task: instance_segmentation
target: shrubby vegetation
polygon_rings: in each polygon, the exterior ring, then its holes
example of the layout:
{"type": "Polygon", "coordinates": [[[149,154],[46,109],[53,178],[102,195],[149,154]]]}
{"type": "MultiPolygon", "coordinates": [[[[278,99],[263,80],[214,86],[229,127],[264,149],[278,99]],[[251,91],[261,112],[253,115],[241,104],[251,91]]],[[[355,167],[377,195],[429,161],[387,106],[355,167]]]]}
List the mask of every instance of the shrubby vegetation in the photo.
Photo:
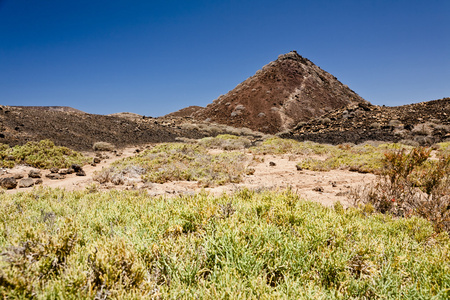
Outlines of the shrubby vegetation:
{"type": "Polygon", "coordinates": [[[177,143],[168,143],[158,145],[133,157],[123,159],[113,163],[111,167],[103,170],[94,178],[101,183],[110,181],[114,183],[121,184],[126,180],[127,175],[136,176],[140,177],[146,182],[164,183],[170,181],[182,180],[191,181],[197,181],[204,186],[215,185],[220,185],[231,182],[232,183],[240,182],[241,176],[252,171],[248,167],[248,158],[244,153],[238,152],[227,152],[216,154],[209,153],[207,148],[200,145],[177,143]]]}
{"type": "Polygon", "coordinates": [[[384,144],[374,145],[368,144],[356,145],[343,145],[335,146],[336,148],[328,152],[326,159],[314,158],[307,158],[301,161],[298,165],[302,168],[317,171],[327,171],[335,169],[348,169],[352,171],[357,171],[363,173],[373,173],[378,174],[382,171],[384,154],[394,151],[397,149],[411,149],[412,147],[395,143],[393,144],[384,144]]]}
{"type": "Polygon", "coordinates": [[[162,298],[203,299],[287,298],[292,299],[367,299],[378,298],[401,299],[448,299],[450,295],[450,258],[448,254],[450,241],[447,233],[436,234],[428,221],[415,217],[398,219],[390,216],[376,213],[370,214],[354,208],[345,209],[338,203],[332,208],[326,208],[317,203],[305,201],[290,191],[260,193],[244,190],[229,196],[213,197],[204,193],[174,198],[151,198],[144,192],[69,192],[61,190],[36,189],[31,192],[0,195],[0,245],[3,258],[0,262],[0,293],[3,298],[72,299],[88,298],[139,299],[162,298]]]}
{"type": "Polygon", "coordinates": [[[380,212],[402,217],[409,217],[413,215],[420,216],[432,222],[437,232],[444,231],[450,232],[450,153],[440,153],[436,159],[430,159],[431,153],[431,149],[421,148],[415,148],[409,151],[402,149],[392,152],[386,153],[382,163],[384,167],[377,183],[365,187],[354,195],[356,202],[368,205],[380,212]]]}
{"type": "Polygon", "coordinates": [[[307,142],[299,142],[294,140],[278,138],[279,137],[272,137],[263,141],[259,146],[251,148],[251,152],[257,154],[305,154],[303,155],[312,154],[328,154],[333,152],[337,150],[336,146],[329,145],[306,141],[307,142]]]}
{"type": "Polygon", "coordinates": [[[11,168],[16,165],[23,164],[43,169],[54,167],[62,168],[67,167],[73,164],[85,165],[89,160],[80,153],[65,147],[55,146],[53,142],[49,140],[43,140],[39,142],[28,142],[26,145],[10,147],[5,144],[0,144],[0,167],[6,167],[11,168]]]}
{"type": "Polygon", "coordinates": [[[219,135],[215,137],[207,137],[200,140],[197,142],[201,145],[208,148],[216,148],[226,150],[236,150],[243,149],[247,148],[251,146],[251,142],[249,138],[245,137],[235,136],[237,135],[224,134],[226,135],[219,135]]]}

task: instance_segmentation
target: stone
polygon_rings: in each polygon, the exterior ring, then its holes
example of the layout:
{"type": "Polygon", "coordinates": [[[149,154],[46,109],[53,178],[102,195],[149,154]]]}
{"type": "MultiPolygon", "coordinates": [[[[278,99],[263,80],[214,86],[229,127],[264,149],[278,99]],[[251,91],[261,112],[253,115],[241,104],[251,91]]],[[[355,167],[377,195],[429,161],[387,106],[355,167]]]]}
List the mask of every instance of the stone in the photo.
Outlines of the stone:
{"type": "Polygon", "coordinates": [[[76,174],[78,172],[83,169],[82,168],[80,165],[76,164],[72,164],[71,166],[71,170],[72,168],[76,174]]]}
{"type": "Polygon", "coordinates": [[[276,166],[276,163],[271,161],[269,162],[269,166],[276,166]]]}
{"type": "Polygon", "coordinates": [[[31,178],[24,178],[26,179],[21,179],[18,183],[18,187],[21,188],[26,188],[30,187],[34,185],[34,180],[31,178]]]}
{"type": "Polygon", "coordinates": [[[55,180],[64,179],[65,177],[65,175],[62,175],[58,173],[49,173],[51,174],[47,174],[46,177],[50,179],[55,180]]]}
{"type": "Polygon", "coordinates": [[[86,174],[84,170],[82,169],[80,169],[77,173],[76,171],[76,176],[86,176],[86,174]]]}
{"type": "Polygon", "coordinates": [[[0,186],[7,189],[12,189],[16,188],[17,184],[17,180],[13,177],[8,177],[4,178],[1,178],[0,181],[0,186]]]}
{"type": "Polygon", "coordinates": [[[58,173],[59,172],[59,168],[53,167],[54,168],[50,168],[50,172],[53,173],[58,173]]]}
{"type": "Polygon", "coordinates": [[[97,157],[93,158],[93,163],[96,164],[100,163],[101,161],[101,159],[97,157]]]}
{"type": "Polygon", "coordinates": [[[314,188],[313,191],[319,192],[323,193],[321,192],[325,192],[324,191],[323,187],[319,186],[318,186],[314,188]]]}
{"type": "Polygon", "coordinates": [[[40,178],[39,178],[35,181],[35,185],[42,184],[43,182],[44,181],[40,178]]]}
{"type": "Polygon", "coordinates": [[[69,173],[69,169],[60,169],[59,172],[59,174],[64,175],[70,174],[69,173]]]}
{"type": "Polygon", "coordinates": [[[28,177],[31,178],[41,178],[41,172],[37,170],[30,170],[28,174],[28,177]]]}
{"type": "Polygon", "coordinates": [[[19,173],[14,174],[12,176],[17,180],[24,178],[24,175],[19,173]]]}
{"type": "Polygon", "coordinates": [[[303,169],[300,165],[296,165],[297,172],[298,171],[302,171],[303,169]]]}

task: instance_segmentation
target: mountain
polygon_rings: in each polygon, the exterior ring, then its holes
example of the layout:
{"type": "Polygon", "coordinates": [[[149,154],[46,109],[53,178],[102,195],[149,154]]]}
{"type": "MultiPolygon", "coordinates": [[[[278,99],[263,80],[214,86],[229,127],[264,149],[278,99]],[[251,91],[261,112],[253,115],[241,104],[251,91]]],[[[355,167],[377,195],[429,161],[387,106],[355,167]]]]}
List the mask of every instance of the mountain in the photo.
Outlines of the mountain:
{"type": "Polygon", "coordinates": [[[275,133],[293,128],[298,123],[324,114],[329,111],[352,104],[367,103],[366,101],[332,75],[323,70],[307,59],[299,55],[295,50],[278,57],[278,59],[266,65],[253,76],[241,83],[225,95],[222,95],[204,108],[194,110],[191,116],[197,120],[214,122],[239,127],[246,127],[267,133],[275,133]]]}

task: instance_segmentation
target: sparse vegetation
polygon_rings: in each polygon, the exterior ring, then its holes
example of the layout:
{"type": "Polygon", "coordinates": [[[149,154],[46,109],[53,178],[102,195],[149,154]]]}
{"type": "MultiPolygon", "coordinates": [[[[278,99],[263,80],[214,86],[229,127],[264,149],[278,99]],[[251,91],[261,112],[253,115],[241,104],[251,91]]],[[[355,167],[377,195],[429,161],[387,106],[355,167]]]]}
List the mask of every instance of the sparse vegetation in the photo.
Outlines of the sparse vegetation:
{"type": "Polygon", "coordinates": [[[88,158],[83,156],[82,154],[66,147],[55,146],[53,142],[49,140],[43,140],[39,142],[29,142],[24,145],[20,146],[9,147],[8,145],[0,144],[0,166],[11,168],[17,165],[21,165],[22,164],[44,169],[55,167],[61,168],[68,167],[73,164],[78,164],[83,165],[88,162],[88,158]]]}
{"type": "Polygon", "coordinates": [[[298,163],[299,168],[317,171],[327,171],[335,169],[346,169],[363,173],[372,173],[379,174],[382,170],[384,153],[402,148],[412,148],[408,146],[399,144],[379,144],[377,145],[366,144],[357,146],[347,145],[340,145],[331,151],[328,152],[328,156],[323,159],[317,158],[307,158],[298,163]]]}
{"type": "Polygon", "coordinates": [[[394,152],[386,153],[383,162],[384,168],[379,180],[375,185],[367,186],[360,191],[356,192],[354,196],[356,203],[373,206],[376,211],[402,217],[409,217],[415,215],[420,216],[432,222],[437,232],[444,231],[450,232],[450,154],[441,154],[436,161],[430,159],[431,150],[424,148],[414,148],[408,152],[404,148],[394,152]]]}
{"type": "Polygon", "coordinates": [[[152,149],[145,151],[138,155],[115,162],[110,168],[102,170],[95,178],[98,182],[116,181],[119,185],[126,181],[126,179],[119,179],[125,175],[131,173],[139,175],[146,182],[164,183],[164,182],[180,180],[193,181],[197,181],[204,186],[215,185],[220,185],[229,182],[240,182],[241,176],[247,173],[248,158],[245,154],[238,152],[228,152],[216,154],[210,154],[206,148],[200,145],[185,144],[179,143],[159,144],[152,149]]]}
{"type": "Polygon", "coordinates": [[[448,250],[450,241],[447,233],[436,234],[430,222],[418,217],[396,219],[388,215],[366,213],[357,209],[345,209],[338,204],[333,208],[326,208],[317,203],[302,200],[292,191],[256,193],[245,189],[231,196],[211,197],[204,193],[174,198],[151,198],[144,192],[67,192],[62,190],[36,189],[32,192],[13,195],[0,194],[0,247],[4,257],[0,262],[0,296],[9,299],[26,298],[49,299],[149,299],[153,298],[190,299],[196,298],[211,299],[287,298],[292,299],[416,299],[420,298],[447,299],[450,295],[450,261],[448,250]]]}
{"type": "Polygon", "coordinates": [[[315,143],[316,142],[300,142],[293,140],[288,139],[284,139],[277,137],[272,137],[265,140],[258,146],[250,149],[252,153],[259,154],[326,154],[336,150],[336,147],[331,145],[315,143]]]}
{"type": "Polygon", "coordinates": [[[251,146],[251,141],[246,137],[241,137],[228,134],[223,135],[219,135],[215,137],[207,137],[200,140],[199,144],[207,148],[217,148],[227,150],[237,150],[247,148],[251,146]]]}

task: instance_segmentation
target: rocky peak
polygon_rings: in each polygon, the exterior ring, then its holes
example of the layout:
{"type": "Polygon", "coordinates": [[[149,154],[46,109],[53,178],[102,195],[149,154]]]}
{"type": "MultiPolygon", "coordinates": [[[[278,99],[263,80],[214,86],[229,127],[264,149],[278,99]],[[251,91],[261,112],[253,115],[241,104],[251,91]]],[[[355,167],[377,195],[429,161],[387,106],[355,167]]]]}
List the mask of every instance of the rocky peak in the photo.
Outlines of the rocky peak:
{"type": "Polygon", "coordinates": [[[214,122],[230,125],[236,127],[246,127],[268,133],[275,133],[293,128],[298,122],[305,121],[323,114],[328,111],[349,105],[366,101],[340,82],[333,76],[323,70],[307,59],[301,56],[295,51],[278,56],[278,59],[266,65],[253,76],[238,85],[225,95],[220,96],[205,108],[195,111],[192,115],[195,119],[203,120],[208,119],[214,122]]]}

